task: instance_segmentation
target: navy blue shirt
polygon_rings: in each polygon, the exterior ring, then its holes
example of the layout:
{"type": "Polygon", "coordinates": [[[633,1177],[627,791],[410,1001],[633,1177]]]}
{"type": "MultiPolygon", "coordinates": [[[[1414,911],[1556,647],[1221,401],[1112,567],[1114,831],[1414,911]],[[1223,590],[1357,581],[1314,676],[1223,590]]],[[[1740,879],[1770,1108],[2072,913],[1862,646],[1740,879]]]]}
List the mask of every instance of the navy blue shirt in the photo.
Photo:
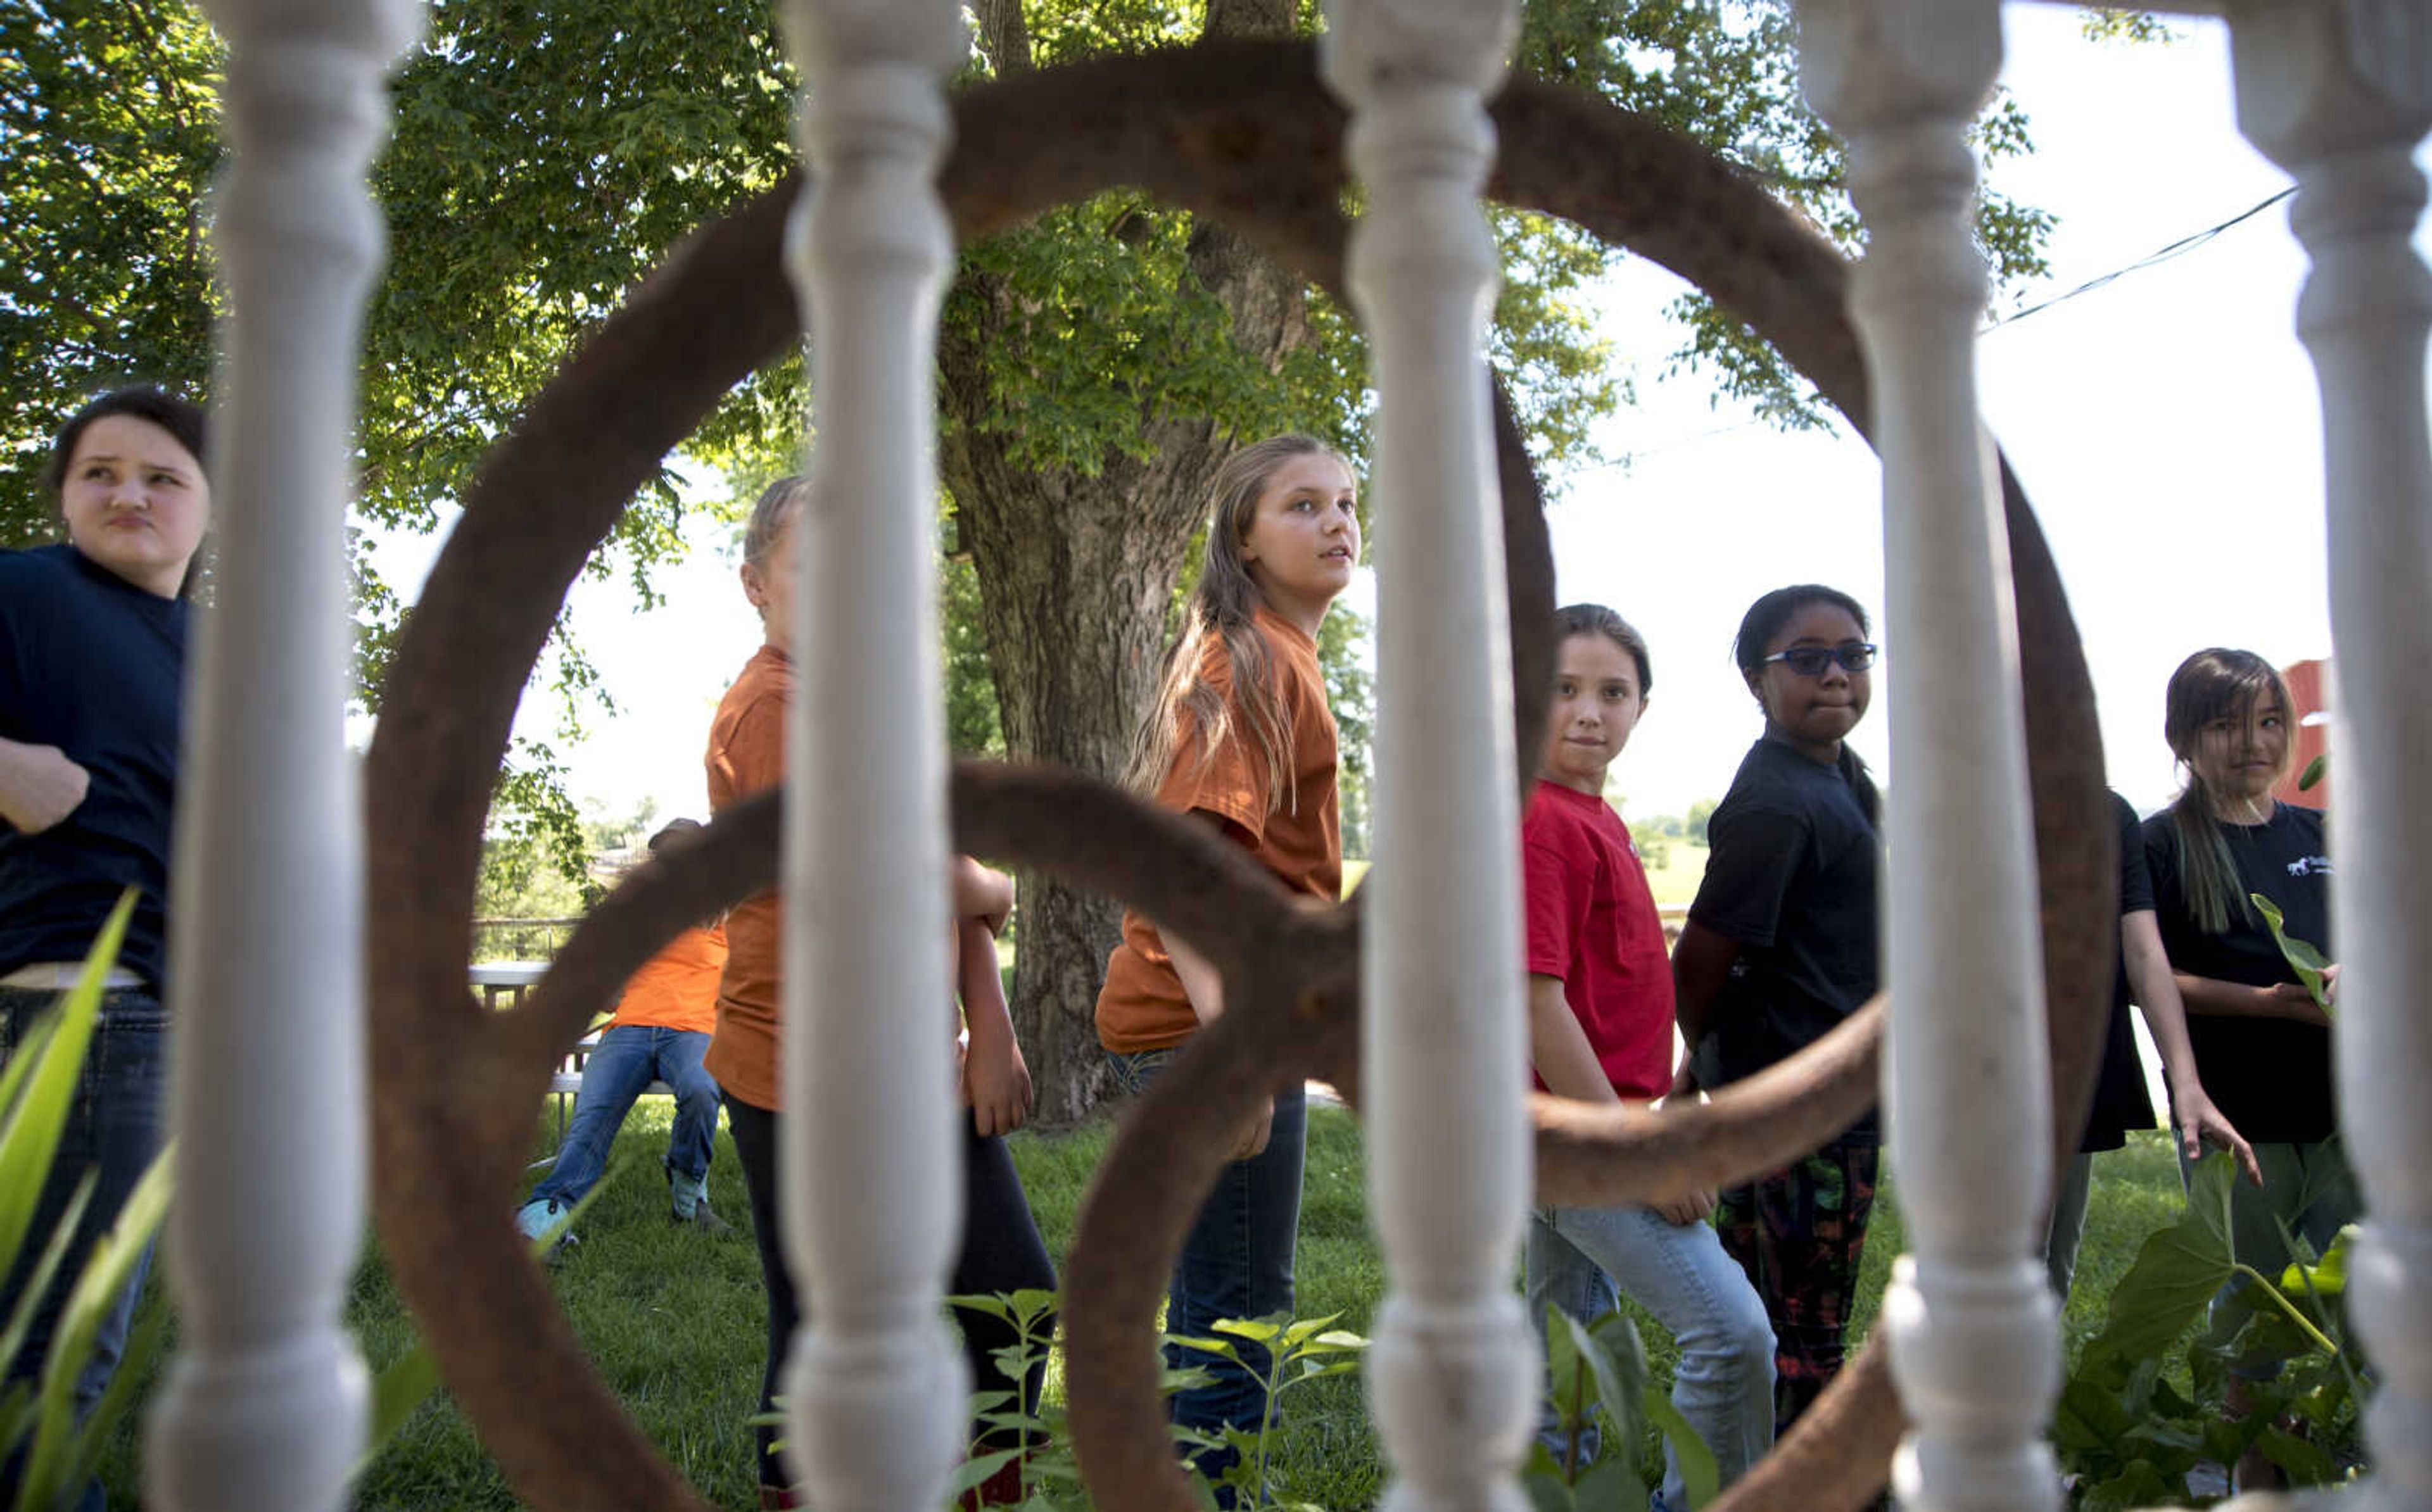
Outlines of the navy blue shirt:
{"type": "MultiPolygon", "coordinates": [[[[2251,1141],[2301,1143],[2325,1139],[2338,1131],[2329,1029],[2284,1018],[2204,1014],[2190,1008],[2187,1017],[2199,1074],[2214,1105],[2251,1141]]],[[[2281,908],[2287,933],[2315,946],[2335,962],[2328,906],[2330,867],[2322,812],[2280,803],[2267,821],[2257,825],[2221,824],[2241,896],[2258,892],[2281,908]]],[[[2168,810],[2145,821],[2143,835],[2162,938],[2174,971],[2250,986],[2298,981],[2258,915],[2233,920],[2225,933],[2210,934],[2199,928],[2185,896],[2177,827],[2168,810]]]]}
{"type": "Polygon", "coordinates": [[[165,972],[164,922],[188,605],[137,588],[64,545],[25,551],[0,551],[0,737],[28,745],[57,747],[89,772],[90,788],[78,807],[58,825],[29,837],[0,820],[0,975],[33,962],[83,960],[124,888],[133,885],[141,894],[118,963],[160,988],[165,972]]]}
{"type": "MultiPolygon", "coordinates": [[[[1838,767],[1816,763],[1778,741],[1760,739],[1743,761],[1729,793],[1709,819],[1710,859],[1688,917],[1741,948],[1709,1011],[1699,1044],[1690,1049],[1699,1083],[1711,1088],[1735,1082],[1786,1058],[1829,1032],[1876,993],[1879,978],[1877,877],[1880,848],[1877,832],[1849,779],[1838,767]]],[[[1880,1134],[1871,1108],[1843,1137],[1854,1142],[1874,1142],[1880,1134]]]]}

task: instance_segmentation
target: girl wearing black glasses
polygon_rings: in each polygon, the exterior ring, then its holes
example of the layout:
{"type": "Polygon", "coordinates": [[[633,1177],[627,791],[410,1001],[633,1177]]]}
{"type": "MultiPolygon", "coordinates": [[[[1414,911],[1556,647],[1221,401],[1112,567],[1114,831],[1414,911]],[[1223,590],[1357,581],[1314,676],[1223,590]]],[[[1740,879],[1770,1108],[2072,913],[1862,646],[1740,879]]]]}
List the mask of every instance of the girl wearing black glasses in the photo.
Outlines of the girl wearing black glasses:
{"type": "MultiPolygon", "coordinates": [[[[1720,1087],[1785,1059],[1828,1032],[1877,992],[1878,795],[1862,761],[1843,743],[1868,708],[1873,654],[1863,607],[1841,591],[1806,583],[1765,594],[1745,614],[1734,657],[1765,724],[1709,822],[1710,862],[1673,955],[1678,1022],[1690,1051],[1674,1091],[1720,1087]]],[[[1722,1240],[1764,1298],[1776,1337],[1776,1432],[1785,1432],[1838,1370],[1878,1173],[1880,1128],[1873,1111],[1804,1160],[1718,1196],[1716,1220],[1722,1240]]]]}

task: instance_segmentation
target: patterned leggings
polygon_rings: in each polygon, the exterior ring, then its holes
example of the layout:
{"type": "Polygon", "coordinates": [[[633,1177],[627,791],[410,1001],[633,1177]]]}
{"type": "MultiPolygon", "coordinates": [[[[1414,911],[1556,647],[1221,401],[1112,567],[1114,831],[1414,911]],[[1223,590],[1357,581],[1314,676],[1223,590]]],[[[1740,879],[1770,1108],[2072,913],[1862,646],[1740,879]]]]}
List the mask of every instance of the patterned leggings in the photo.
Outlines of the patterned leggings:
{"type": "Polygon", "coordinates": [[[1867,1224],[1875,1194],[1881,1151],[1874,1143],[1832,1142],[1790,1167],[1718,1195],[1716,1222],[1724,1249],[1740,1264],[1764,1301],[1776,1338],[1775,1432],[1782,1435],[1820,1394],[1844,1362],[1844,1332],[1857,1286],[1867,1224]]]}

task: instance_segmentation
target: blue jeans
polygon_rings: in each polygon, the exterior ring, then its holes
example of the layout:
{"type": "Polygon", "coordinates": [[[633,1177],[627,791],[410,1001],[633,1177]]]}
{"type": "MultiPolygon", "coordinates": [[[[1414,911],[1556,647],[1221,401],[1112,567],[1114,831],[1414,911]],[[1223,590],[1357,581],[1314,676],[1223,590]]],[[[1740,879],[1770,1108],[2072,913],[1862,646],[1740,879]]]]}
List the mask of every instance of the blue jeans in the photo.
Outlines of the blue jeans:
{"type": "Polygon", "coordinates": [[[583,1078],[566,1137],[548,1176],[532,1189],[526,1201],[554,1201],[562,1209],[579,1202],[601,1176],[617,1134],[632,1105],[653,1080],[665,1081],[674,1092],[677,1108],[665,1164],[671,1174],[698,1184],[709,1168],[720,1103],[720,1089],[701,1064],[711,1036],[703,1033],[655,1026],[615,1026],[607,1030],[584,1061],[583,1078]]]}
{"type": "MultiPolygon", "coordinates": [[[[1673,1334],[1680,1352],[1671,1399],[1715,1456],[1721,1484],[1727,1487],[1768,1451],[1774,1438],[1774,1336],[1763,1300],[1707,1222],[1675,1225],[1648,1207],[1540,1207],[1533,1212],[1526,1238],[1526,1296],[1530,1319],[1543,1336],[1549,1305],[1582,1322],[1592,1321],[1616,1306],[1615,1287],[1641,1304],[1673,1334]]],[[[1666,1437],[1664,1480],[1654,1505],[1685,1510],[1688,1503],[1676,1452],[1666,1437]]]]}
{"type": "MultiPolygon", "coordinates": [[[[108,991],[18,1267],[0,1292],[0,1318],[16,1308],[29,1270],[58,1223],[77,1184],[89,1169],[97,1171],[96,1184],[66,1258],[38,1307],[24,1347],[7,1366],[7,1380],[37,1383],[60,1312],[94,1243],[115,1221],[126,1201],[163,1144],[169,1060],[169,1020],[152,988],[108,991]]],[[[94,1407],[119,1364],[152,1255],[148,1245],[95,1335],[92,1356],[74,1385],[73,1399],[79,1420],[94,1407]]],[[[51,991],[0,988],[0,1067],[8,1063],[31,1025],[54,1009],[59,995],[51,991]]],[[[86,1486],[79,1505],[96,1512],[104,1505],[99,1483],[86,1486]]],[[[16,1477],[12,1469],[0,1469],[0,1486],[13,1501],[16,1477]]]]}
{"type": "MultiPolygon", "coordinates": [[[[1259,1156],[1227,1164],[1195,1222],[1171,1278],[1166,1330],[1169,1334],[1208,1337],[1217,1320],[1256,1319],[1293,1310],[1293,1268],[1306,1139],[1306,1092],[1298,1085],[1276,1095],[1270,1143],[1259,1156]]],[[[1172,1346],[1166,1351],[1169,1367],[1204,1369],[1215,1378],[1208,1385],[1175,1394],[1170,1404],[1172,1419],[1185,1426],[1212,1433],[1228,1424],[1255,1431],[1267,1410],[1261,1381],[1269,1364],[1263,1348],[1237,1339],[1243,1364],[1172,1346]]],[[[1108,1052],[1118,1084],[1126,1096],[1143,1093],[1181,1051],[1179,1047],[1126,1054],[1108,1052]]],[[[1199,1456],[1200,1467],[1214,1477],[1233,1457],[1222,1453],[1199,1456]]]]}

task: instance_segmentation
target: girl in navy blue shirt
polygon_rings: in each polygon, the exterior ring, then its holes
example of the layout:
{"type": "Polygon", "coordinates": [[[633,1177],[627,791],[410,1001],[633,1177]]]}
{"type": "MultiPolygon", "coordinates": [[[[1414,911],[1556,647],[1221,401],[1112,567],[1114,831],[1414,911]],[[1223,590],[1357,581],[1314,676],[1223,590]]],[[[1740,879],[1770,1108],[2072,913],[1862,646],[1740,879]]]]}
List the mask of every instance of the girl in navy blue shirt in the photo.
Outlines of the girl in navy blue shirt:
{"type": "MultiPolygon", "coordinates": [[[[210,490],[202,468],[203,415],[195,406],[151,387],[105,394],[70,419],[56,441],[45,478],[59,498],[66,543],[0,555],[0,1066],[69,984],[123,891],[139,896],[31,1232],[50,1234],[88,1169],[97,1176],[69,1256],[46,1290],[26,1340],[10,1365],[12,1379],[35,1379],[70,1285],[160,1145],[167,1069],[162,996],[172,802],[176,781],[190,572],[210,518],[210,490]]],[[[118,1362],[148,1254],[103,1321],[74,1393],[80,1417],[98,1400],[118,1362]]],[[[22,1265],[0,1294],[0,1315],[14,1310],[29,1278],[22,1265]]],[[[0,1468],[0,1487],[13,1500],[14,1468],[0,1468]]],[[[102,1505],[98,1483],[85,1487],[84,1506],[102,1505]]]]}

